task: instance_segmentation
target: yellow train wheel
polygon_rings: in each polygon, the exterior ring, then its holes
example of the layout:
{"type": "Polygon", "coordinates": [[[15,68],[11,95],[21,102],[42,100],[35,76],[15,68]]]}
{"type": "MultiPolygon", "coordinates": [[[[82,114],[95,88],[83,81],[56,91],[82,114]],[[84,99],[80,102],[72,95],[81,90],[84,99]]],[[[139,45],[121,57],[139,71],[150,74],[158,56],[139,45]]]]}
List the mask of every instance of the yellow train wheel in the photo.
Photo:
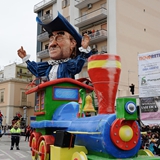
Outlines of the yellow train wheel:
{"type": "Polygon", "coordinates": [[[88,160],[87,156],[86,155],[82,150],[80,153],[82,156],[84,160],[88,160]]]}
{"type": "Polygon", "coordinates": [[[37,160],[38,155],[37,154],[35,151],[36,149],[36,138],[34,136],[32,139],[31,146],[32,150],[31,148],[32,158],[32,160],[37,160]]]}
{"type": "Polygon", "coordinates": [[[79,154],[79,152],[75,152],[72,156],[72,160],[88,160],[86,154],[84,152],[80,152],[79,154]]]}
{"type": "Polygon", "coordinates": [[[46,144],[44,140],[42,140],[39,145],[39,149],[38,160],[49,160],[49,154],[47,152],[46,144]]]}

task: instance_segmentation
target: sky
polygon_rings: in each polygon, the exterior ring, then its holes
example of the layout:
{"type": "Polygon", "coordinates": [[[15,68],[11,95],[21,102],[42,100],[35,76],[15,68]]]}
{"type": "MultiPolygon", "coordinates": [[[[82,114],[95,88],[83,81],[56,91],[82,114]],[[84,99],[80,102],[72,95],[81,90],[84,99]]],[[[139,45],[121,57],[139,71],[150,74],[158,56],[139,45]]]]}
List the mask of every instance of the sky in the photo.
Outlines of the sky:
{"type": "Polygon", "coordinates": [[[14,0],[16,1],[10,0],[1,0],[0,3],[1,8],[0,11],[0,63],[0,70],[1,70],[6,66],[15,62],[18,64],[23,62],[22,61],[17,54],[17,50],[22,46],[26,50],[27,54],[31,54],[30,60],[36,60],[36,41],[37,25],[36,18],[37,14],[35,13],[34,12],[34,5],[35,5],[42,1],[43,0],[14,0]]]}

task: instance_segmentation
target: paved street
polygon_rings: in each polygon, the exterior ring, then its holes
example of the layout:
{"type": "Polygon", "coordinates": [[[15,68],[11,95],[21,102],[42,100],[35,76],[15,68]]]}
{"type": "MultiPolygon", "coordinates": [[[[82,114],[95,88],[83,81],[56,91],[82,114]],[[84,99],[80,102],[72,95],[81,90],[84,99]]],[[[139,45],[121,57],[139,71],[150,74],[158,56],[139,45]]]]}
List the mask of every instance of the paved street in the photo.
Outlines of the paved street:
{"type": "Polygon", "coordinates": [[[27,160],[32,160],[31,155],[30,146],[29,148],[28,141],[27,143],[24,139],[26,138],[23,136],[21,136],[20,145],[19,144],[20,150],[16,150],[15,146],[13,150],[10,150],[11,138],[9,135],[3,135],[1,139],[0,137],[0,160],[22,160],[20,159],[27,160]]]}

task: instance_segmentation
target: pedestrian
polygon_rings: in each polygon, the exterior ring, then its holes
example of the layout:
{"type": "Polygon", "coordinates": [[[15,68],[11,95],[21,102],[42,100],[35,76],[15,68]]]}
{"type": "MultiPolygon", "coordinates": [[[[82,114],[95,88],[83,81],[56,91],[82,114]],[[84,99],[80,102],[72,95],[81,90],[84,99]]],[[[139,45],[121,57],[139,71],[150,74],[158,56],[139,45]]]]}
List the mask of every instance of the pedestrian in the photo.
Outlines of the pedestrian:
{"type": "Polygon", "coordinates": [[[29,142],[29,139],[31,131],[31,127],[28,125],[25,130],[25,141],[28,140],[29,142]]]}
{"type": "Polygon", "coordinates": [[[48,32],[49,36],[49,45],[48,47],[50,59],[48,62],[38,62],[38,63],[28,60],[30,56],[26,54],[26,52],[22,47],[17,51],[20,58],[22,58],[23,62],[27,62],[27,67],[32,74],[36,76],[34,77],[40,78],[44,81],[55,80],[53,79],[62,78],[75,78],[75,75],[81,72],[82,68],[85,63],[87,58],[92,54],[91,49],[89,46],[90,37],[86,34],[84,34],[83,39],[81,36],[67,20],[58,12],[58,16],[51,22],[48,24],[43,24],[37,16],[37,22],[48,32]]]}
{"type": "Polygon", "coordinates": [[[3,115],[0,110],[0,123],[2,126],[3,117],[3,115]]]}
{"type": "Polygon", "coordinates": [[[15,124],[10,131],[11,133],[11,146],[10,150],[13,150],[14,146],[15,143],[16,145],[16,149],[19,150],[20,150],[19,147],[20,138],[21,130],[18,126],[18,125],[15,124]]]}

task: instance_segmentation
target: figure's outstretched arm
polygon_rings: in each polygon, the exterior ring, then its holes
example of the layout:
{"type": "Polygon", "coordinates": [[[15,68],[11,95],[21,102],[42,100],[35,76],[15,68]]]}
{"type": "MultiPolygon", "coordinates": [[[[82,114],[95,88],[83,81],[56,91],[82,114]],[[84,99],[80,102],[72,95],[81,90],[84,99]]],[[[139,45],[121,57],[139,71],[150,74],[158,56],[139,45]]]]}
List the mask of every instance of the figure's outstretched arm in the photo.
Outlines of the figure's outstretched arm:
{"type": "Polygon", "coordinates": [[[22,62],[26,62],[28,59],[29,61],[30,55],[27,55],[25,49],[24,51],[23,46],[21,46],[21,48],[17,50],[18,56],[24,61],[22,62]]]}
{"type": "Polygon", "coordinates": [[[89,35],[85,33],[82,39],[81,45],[84,49],[88,49],[87,48],[89,45],[90,39],[89,35]]]}
{"type": "MultiPolygon", "coordinates": [[[[90,39],[90,38],[88,34],[84,34],[83,39],[82,37],[81,47],[79,47],[79,51],[82,52],[87,53],[87,54],[91,52],[91,49],[89,45],[90,39]]],[[[88,59],[89,55],[91,55],[90,53],[87,57],[88,59]]]]}
{"type": "Polygon", "coordinates": [[[18,51],[17,49],[18,56],[23,60],[21,61],[26,62],[28,70],[36,77],[38,78],[44,76],[46,76],[47,69],[49,68],[48,62],[39,62],[31,61],[29,60],[30,56],[31,55],[27,55],[25,50],[24,50],[22,46],[21,47],[18,51]]]}
{"type": "Polygon", "coordinates": [[[25,56],[26,58],[26,54],[27,56],[25,49],[24,51],[23,46],[20,46],[22,47],[18,50],[17,51],[19,57],[23,59],[25,56]]]}

